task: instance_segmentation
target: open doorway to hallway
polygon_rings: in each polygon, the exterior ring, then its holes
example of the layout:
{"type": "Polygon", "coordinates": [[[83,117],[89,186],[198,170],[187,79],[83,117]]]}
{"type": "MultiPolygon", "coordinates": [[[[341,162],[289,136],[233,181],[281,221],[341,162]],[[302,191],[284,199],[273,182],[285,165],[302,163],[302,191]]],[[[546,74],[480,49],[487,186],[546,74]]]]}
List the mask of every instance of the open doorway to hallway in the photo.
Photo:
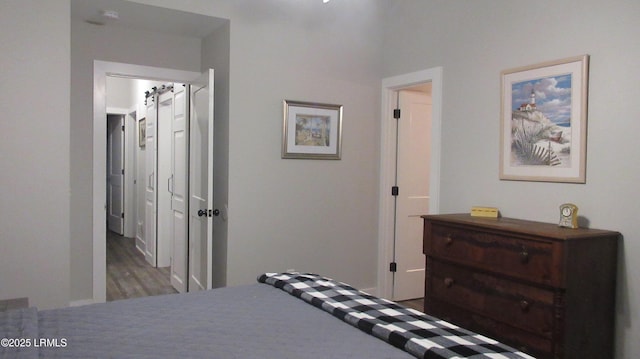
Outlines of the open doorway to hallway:
{"type": "MultiPolygon", "coordinates": [[[[163,82],[132,78],[125,78],[106,76],[107,144],[107,184],[106,279],[106,301],[164,294],[178,293],[170,283],[170,255],[167,243],[162,246],[167,258],[156,262],[156,266],[149,263],[145,256],[145,181],[146,172],[145,163],[147,152],[145,130],[147,102],[155,103],[146,96],[152,89],[165,87],[163,82]]],[[[163,142],[158,154],[166,157],[170,156],[170,118],[173,112],[172,101],[167,101],[162,115],[164,123],[161,130],[168,130],[160,136],[163,142]]],[[[169,237],[168,218],[161,216],[158,225],[163,236],[169,237]]],[[[170,194],[159,191],[155,195],[166,208],[170,199],[165,198],[170,194]]],[[[161,169],[168,171],[169,164],[161,169]]],[[[169,160],[160,161],[163,165],[169,160]]]]}
{"type": "MultiPolygon", "coordinates": [[[[109,76],[123,79],[140,78],[155,79],[174,84],[185,84],[185,86],[174,86],[170,96],[175,105],[170,113],[171,139],[171,176],[159,179],[156,157],[158,140],[156,111],[146,108],[144,120],[137,118],[139,125],[133,128],[142,128],[141,122],[145,121],[145,171],[142,177],[137,177],[137,185],[144,185],[144,196],[136,196],[144,199],[144,248],[145,260],[155,267],[171,266],[170,279],[173,287],[180,292],[212,289],[213,250],[213,217],[221,213],[213,208],[213,173],[214,103],[213,99],[214,73],[213,68],[200,73],[119,63],[94,61],[94,88],[93,187],[93,284],[94,302],[106,302],[106,180],[106,121],[108,108],[106,104],[106,83],[109,76]],[[171,216],[170,244],[164,247],[164,254],[157,245],[156,226],[156,194],[160,188],[168,189],[171,195],[171,216]]],[[[154,104],[163,104],[162,95],[170,92],[159,93],[154,90],[154,104]]]]}

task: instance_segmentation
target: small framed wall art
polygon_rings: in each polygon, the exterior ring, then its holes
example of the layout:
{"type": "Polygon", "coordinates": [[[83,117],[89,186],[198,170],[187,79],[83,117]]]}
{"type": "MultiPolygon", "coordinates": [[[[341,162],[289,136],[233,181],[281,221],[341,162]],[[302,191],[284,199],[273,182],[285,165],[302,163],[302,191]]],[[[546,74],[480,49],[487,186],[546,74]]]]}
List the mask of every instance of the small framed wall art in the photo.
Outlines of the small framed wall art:
{"type": "Polygon", "coordinates": [[[500,180],[508,180],[585,183],[586,177],[587,100],[588,96],[588,55],[575,57],[502,71],[501,76],[501,121],[500,180]]]}
{"type": "Polygon", "coordinates": [[[140,148],[144,148],[146,144],[146,118],[144,118],[139,121],[138,126],[139,124],[138,135],[138,143],[140,148]]]}
{"type": "Polygon", "coordinates": [[[284,108],[282,150],[282,158],[293,159],[330,159],[337,160],[341,159],[342,135],[342,118],[343,106],[340,105],[284,100],[284,108]]]}

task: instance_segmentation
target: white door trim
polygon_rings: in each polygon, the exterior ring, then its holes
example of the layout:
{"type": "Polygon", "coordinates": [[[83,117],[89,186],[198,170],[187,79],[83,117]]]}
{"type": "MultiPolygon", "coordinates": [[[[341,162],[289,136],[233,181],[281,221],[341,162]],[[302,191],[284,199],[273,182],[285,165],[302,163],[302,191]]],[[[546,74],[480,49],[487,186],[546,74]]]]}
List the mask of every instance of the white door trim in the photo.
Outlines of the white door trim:
{"type": "Polygon", "coordinates": [[[430,197],[429,207],[430,213],[439,213],[440,177],[442,103],[442,85],[443,67],[437,67],[429,69],[383,79],[382,84],[381,109],[381,121],[380,176],[378,226],[378,267],[377,294],[382,297],[390,298],[392,294],[392,275],[389,269],[389,264],[393,259],[394,208],[391,193],[391,188],[395,182],[395,121],[392,115],[393,109],[392,102],[398,90],[424,83],[432,82],[432,135],[431,142],[430,197]]]}
{"type": "Polygon", "coordinates": [[[93,303],[106,302],[106,249],[104,244],[106,240],[106,165],[105,161],[106,155],[106,77],[110,76],[187,83],[198,77],[201,73],[195,72],[113,62],[94,60],[93,73],[93,204],[92,208],[93,220],[93,254],[93,303]]]}

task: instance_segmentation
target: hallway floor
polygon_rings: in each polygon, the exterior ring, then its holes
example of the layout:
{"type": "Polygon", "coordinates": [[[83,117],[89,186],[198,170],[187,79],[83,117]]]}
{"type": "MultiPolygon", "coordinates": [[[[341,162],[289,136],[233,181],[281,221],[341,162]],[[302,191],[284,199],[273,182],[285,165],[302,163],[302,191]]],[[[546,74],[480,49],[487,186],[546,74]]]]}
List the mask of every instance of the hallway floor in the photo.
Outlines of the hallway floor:
{"type": "Polygon", "coordinates": [[[170,267],[155,268],[147,263],[142,253],[135,248],[135,239],[121,236],[108,230],[107,237],[107,301],[111,301],[123,299],[177,293],[170,283],[170,267]]]}

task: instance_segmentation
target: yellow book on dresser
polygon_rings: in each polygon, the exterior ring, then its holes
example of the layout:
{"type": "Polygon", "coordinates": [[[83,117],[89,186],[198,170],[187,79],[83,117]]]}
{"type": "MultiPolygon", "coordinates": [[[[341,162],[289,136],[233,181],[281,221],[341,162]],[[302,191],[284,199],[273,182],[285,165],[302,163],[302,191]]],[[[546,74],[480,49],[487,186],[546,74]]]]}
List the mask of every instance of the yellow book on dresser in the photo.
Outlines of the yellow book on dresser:
{"type": "Polygon", "coordinates": [[[474,217],[484,217],[497,218],[499,213],[499,212],[498,208],[493,207],[489,207],[473,206],[471,209],[470,215],[474,217]]]}

